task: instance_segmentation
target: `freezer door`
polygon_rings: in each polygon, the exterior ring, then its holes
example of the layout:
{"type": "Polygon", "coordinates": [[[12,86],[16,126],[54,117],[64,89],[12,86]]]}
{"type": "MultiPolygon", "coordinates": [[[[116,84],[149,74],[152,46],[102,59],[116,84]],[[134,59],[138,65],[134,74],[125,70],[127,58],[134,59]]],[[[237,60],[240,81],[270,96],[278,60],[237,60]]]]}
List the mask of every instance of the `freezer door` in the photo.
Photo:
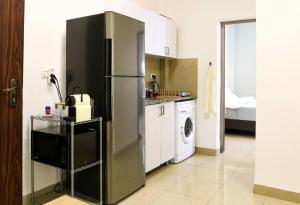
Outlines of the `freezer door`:
{"type": "Polygon", "coordinates": [[[144,78],[132,77],[111,77],[111,91],[112,89],[111,103],[112,107],[111,111],[112,121],[107,123],[106,158],[106,204],[113,204],[121,200],[141,187],[145,184],[144,143],[145,128],[144,109],[145,92],[144,91],[144,78]]]}
{"type": "Polygon", "coordinates": [[[109,45],[107,45],[107,55],[112,55],[107,57],[110,62],[110,66],[107,70],[107,76],[145,76],[145,44],[144,23],[126,16],[119,14],[111,12],[106,12],[105,15],[106,40],[108,40],[109,45]]]}

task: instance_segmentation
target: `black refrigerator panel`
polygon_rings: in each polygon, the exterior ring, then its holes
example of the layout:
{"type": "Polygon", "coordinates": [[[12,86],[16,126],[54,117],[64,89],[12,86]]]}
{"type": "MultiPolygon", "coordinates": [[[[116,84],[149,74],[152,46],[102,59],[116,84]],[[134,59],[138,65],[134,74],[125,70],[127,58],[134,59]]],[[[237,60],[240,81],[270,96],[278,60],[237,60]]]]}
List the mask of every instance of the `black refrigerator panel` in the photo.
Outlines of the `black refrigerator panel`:
{"type": "Polygon", "coordinates": [[[68,20],[67,22],[66,43],[66,82],[67,95],[72,94],[73,88],[79,86],[82,90],[83,93],[89,94],[94,101],[94,113],[95,117],[103,117],[104,121],[109,119],[110,90],[109,86],[110,84],[105,77],[107,72],[106,68],[109,66],[109,53],[106,52],[110,50],[110,43],[105,40],[105,14],[99,14],[91,16],[68,20]]]}

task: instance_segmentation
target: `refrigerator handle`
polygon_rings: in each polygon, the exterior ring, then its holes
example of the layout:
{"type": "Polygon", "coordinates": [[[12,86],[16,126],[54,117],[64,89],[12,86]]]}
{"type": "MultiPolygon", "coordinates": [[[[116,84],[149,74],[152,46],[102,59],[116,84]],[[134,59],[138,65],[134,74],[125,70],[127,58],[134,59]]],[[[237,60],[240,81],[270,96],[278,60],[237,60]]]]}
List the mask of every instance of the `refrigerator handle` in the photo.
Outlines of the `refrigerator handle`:
{"type": "Polygon", "coordinates": [[[111,76],[112,68],[112,39],[105,39],[105,75],[107,76],[111,76]]]}
{"type": "MultiPolygon", "coordinates": [[[[111,102],[112,104],[111,95],[111,78],[109,77],[107,77],[103,80],[105,80],[105,88],[106,86],[105,93],[106,104],[105,111],[105,118],[106,120],[110,120],[112,119],[112,115],[111,110],[112,109],[111,102]]],[[[105,74],[103,75],[108,76],[112,75],[111,74],[112,66],[112,39],[105,39],[105,43],[104,41],[105,47],[105,74]]]]}

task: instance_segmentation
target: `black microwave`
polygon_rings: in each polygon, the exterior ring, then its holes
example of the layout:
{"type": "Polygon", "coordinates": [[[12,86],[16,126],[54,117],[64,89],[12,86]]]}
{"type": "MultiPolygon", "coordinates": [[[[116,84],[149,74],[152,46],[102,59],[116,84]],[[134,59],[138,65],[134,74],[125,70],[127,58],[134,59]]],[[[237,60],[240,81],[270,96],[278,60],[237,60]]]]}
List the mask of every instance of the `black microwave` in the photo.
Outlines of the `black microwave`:
{"type": "MultiPolygon", "coordinates": [[[[32,130],[31,135],[31,141],[32,151],[31,156],[32,160],[43,163],[60,168],[66,169],[70,169],[71,163],[70,164],[71,156],[71,142],[70,127],[54,126],[43,129],[36,130],[32,130]]],[[[76,128],[74,132],[74,165],[75,169],[97,161],[99,159],[98,144],[97,132],[95,129],[84,127],[76,128]]]]}

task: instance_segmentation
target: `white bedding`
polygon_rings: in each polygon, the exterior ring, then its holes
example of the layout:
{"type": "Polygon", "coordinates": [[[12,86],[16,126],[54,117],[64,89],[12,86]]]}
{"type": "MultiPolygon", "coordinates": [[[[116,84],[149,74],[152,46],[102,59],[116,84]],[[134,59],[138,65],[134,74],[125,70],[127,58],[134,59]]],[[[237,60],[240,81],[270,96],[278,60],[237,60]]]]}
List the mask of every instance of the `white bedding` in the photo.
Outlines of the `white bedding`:
{"type": "Polygon", "coordinates": [[[230,91],[226,91],[225,106],[225,118],[228,119],[244,120],[251,121],[255,121],[256,119],[256,99],[253,97],[239,97],[235,95],[231,92],[230,91]]]}

